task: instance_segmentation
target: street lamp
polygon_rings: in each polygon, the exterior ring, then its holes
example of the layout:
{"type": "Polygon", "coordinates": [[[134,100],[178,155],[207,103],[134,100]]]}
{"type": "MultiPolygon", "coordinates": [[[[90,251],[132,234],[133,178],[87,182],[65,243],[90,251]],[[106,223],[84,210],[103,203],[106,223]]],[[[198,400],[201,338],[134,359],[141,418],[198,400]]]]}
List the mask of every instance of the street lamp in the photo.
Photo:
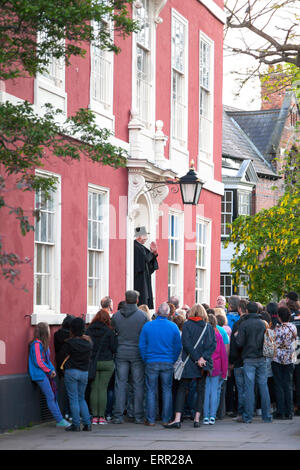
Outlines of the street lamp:
{"type": "Polygon", "coordinates": [[[204,182],[199,179],[194,169],[194,163],[192,160],[190,169],[187,174],[179,179],[179,182],[181,193],[183,204],[197,205],[200,197],[200,195],[204,182]]]}
{"type": "Polygon", "coordinates": [[[148,191],[150,191],[162,186],[171,185],[177,185],[177,189],[174,189],[173,192],[177,193],[179,189],[178,184],[180,187],[182,199],[183,204],[188,205],[197,205],[199,200],[201,191],[204,184],[204,182],[198,178],[194,168],[194,160],[191,161],[191,166],[187,174],[180,178],[176,178],[173,180],[167,180],[164,182],[151,180],[146,182],[153,185],[148,191]]]}

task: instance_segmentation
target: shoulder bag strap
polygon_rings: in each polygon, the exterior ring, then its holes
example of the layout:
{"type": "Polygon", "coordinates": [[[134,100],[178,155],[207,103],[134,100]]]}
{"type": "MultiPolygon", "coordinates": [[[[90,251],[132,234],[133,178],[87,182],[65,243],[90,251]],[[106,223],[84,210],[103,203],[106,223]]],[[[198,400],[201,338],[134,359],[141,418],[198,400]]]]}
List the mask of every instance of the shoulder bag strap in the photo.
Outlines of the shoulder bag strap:
{"type": "MultiPolygon", "coordinates": [[[[207,323],[206,323],[204,328],[203,329],[201,334],[194,346],[194,349],[196,349],[196,348],[200,342],[205,332],[207,327],[207,323]]],[[[186,364],[190,357],[190,355],[188,355],[185,360],[184,362],[184,366],[186,364]]]]}

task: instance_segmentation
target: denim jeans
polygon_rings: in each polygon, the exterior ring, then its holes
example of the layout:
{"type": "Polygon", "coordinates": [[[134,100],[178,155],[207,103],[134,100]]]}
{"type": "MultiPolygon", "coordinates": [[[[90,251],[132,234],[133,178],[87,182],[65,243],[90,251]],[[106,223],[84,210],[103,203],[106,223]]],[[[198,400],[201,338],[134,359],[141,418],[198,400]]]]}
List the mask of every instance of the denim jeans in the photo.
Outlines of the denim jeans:
{"type": "Polygon", "coordinates": [[[240,415],[241,417],[244,411],[244,401],[245,399],[244,395],[245,391],[244,380],[244,372],[243,367],[238,367],[233,369],[235,378],[235,381],[237,389],[238,407],[237,411],[239,416],[240,415]]]}
{"type": "Polygon", "coordinates": [[[282,415],[293,415],[293,378],[294,364],[282,364],[272,361],[272,368],[275,388],[275,392],[277,412],[282,415]]]}
{"type": "Polygon", "coordinates": [[[203,414],[204,418],[214,417],[215,419],[219,403],[221,388],[224,379],[220,376],[209,376],[206,378],[205,391],[205,396],[204,401],[203,414]]]}
{"type": "Polygon", "coordinates": [[[253,417],[255,396],[255,383],[257,383],[260,394],[263,421],[268,422],[272,420],[270,408],[270,399],[267,380],[267,365],[266,360],[263,356],[262,358],[252,359],[245,359],[243,367],[244,371],[244,380],[245,392],[244,411],[242,417],[245,422],[251,422],[253,417]]]}
{"type": "Polygon", "coordinates": [[[47,403],[47,405],[52,415],[57,423],[61,421],[63,418],[57,401],[55,397],[49,381],[48,377],[45,377],[44,380],[40,381],[36,381],[36,382],[45,396],[47,403]]]}
{"type": "Polygon", "coordinates": [[[65,383],[69,399],[70,408],[72,417],[72,423],[76,426],[80,426],[80,415],[82,418],[83,424],[91,424],[90,414],[85,398],[85,391],[87,386],[88,380],[88,371],[82,371],[78,369],[66,369],[64,377],[65,379],[65,383]]]}
{"type": "Polygon", "coordinates": [[[134,358],[125,360],[118,358],[115,359],[115,398],[113,410],[113,415],[115,419],[123,420],[123,414],[126,407],[127,385],[129,378],[129,374],[131,373],[132,384],[133,388],[133,410],[135,420],[142,420],[144,416],[143,399],[144,401],[144,366],[143,362],[140,358],[134,357],[134,358]]]}
{"type": "Polygon", "coordinates": [[[157,406],[157,399],[158,379],[160,376],[160,380],[162,392],[162,411],[161,418],[164,423],[171,421],[173,411],[172,388],[174,368],[172,363],[160,362],[151,362],[146,364],[145,372],[146,390],[146,418],[149,423],[153,423],[155,422],[157,406]]]}

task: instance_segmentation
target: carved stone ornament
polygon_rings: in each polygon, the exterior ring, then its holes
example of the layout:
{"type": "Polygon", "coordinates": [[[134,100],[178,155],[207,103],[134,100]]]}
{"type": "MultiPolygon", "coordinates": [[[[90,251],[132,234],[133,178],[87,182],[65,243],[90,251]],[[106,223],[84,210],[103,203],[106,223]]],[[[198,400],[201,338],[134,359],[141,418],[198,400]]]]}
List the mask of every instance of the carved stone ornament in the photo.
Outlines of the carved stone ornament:
{"type": "Polygon", "coordinates": [[[130,171],[128,175],[128,216],[132,221],[138,214],[139,208],[139,204],[136,203],[139,195],[145,186],[145,178],[138,172],[130,171]]]}
{"type": "Polygon", "coordinates": [[[167,2],[167,0],[154,0],[154,20],[156,24],[157,25],[162,23],[163,21],[161,17],[158,16],[166,4],[167,2]]]}

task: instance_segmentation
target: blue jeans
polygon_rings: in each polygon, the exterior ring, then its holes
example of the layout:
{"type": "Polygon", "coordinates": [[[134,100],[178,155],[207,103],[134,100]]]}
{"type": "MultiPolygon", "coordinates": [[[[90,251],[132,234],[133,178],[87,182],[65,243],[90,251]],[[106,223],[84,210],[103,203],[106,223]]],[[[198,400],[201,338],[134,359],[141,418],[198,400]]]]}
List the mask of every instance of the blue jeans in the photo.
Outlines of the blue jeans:
{"type": "Polygon", "coordinates": [[[133,412],[135,420],[141,420],[144,416],[143,400],[144,400],[144,362],[139,358],[134,357],[134,358],[125,360],[118,358],[115,359],[115,399],[113,409],[113,415],[115,419],[123,420],[123,414],[126,407],[127,387],[128,380],[131,372],[131,376],[133,391],[133,412]]]}
{"type": "Polygon", "coordinates": [[[36,382],[45,396],[47,403],[47,405],[52,415],[57,423],[58,423],[63,419],[59,406],[55,397],[49,381],[48,377],[45,377],[43,381],[36,381],[36,382]]]}
{"type": "Polygon", "coordinates": [[[206,378],[205,389],[205,394],[203,412],[203,418],[212,417],[216,417],[218,407],[220,398],[221,387],[224,379],[220,376],[209,376],[206,378]]]}
{"type": "Polygon", "coordinates": [[[88,371],[82,371],[78,369],[66,369],[64,377],[65,379],[65,384],[69,399],[70,408],[72,417],[72,423],[76,426],[80,426],[80,415],[84,424],[90,425],[91,423],[90,413],[85,399],[85,391],[87,386],[88,380],[88,371]]]}
{"type": "Polygon", "coordinates": [[[272,421],[270,406],[270,399],[267,378],[267,364],[266,359],[262,357],[263,358],[251,359],[245,359],[243,367],[244,373],[244,383],[245,389],[244,399],[245,397],[244,406],[244,411],[242,417],[245,422],[251,422],[253,417],[255,397],[255,383],[257,383],[260,394],[263,421],[268,422],[272,421]]]}
{"type": "Polygon", "coordinates": [[[151,362],[146,364],[145,372],[146,390],[146,418],[149,423],[155,423],[157,404],[156,396],[157,398],[158,376],[160,378],[162,393],[162,414],[161,418],[164,423],[168,423],[171,420],[173,412],[173,405],[172,388],[174,368],[172,363],[162,362],[151,362]]]}
{"type": "Polygon", "coordinates": [[[244,374],[243,367],[238,367],[233,369],[234,373],[235,381],[237,389],[238,403],[238,410],[237,408],[238,415],[242,415],[244,411],[244,399],[245,401],[244,395],[245,391],[244,390],[244,374]]]}

